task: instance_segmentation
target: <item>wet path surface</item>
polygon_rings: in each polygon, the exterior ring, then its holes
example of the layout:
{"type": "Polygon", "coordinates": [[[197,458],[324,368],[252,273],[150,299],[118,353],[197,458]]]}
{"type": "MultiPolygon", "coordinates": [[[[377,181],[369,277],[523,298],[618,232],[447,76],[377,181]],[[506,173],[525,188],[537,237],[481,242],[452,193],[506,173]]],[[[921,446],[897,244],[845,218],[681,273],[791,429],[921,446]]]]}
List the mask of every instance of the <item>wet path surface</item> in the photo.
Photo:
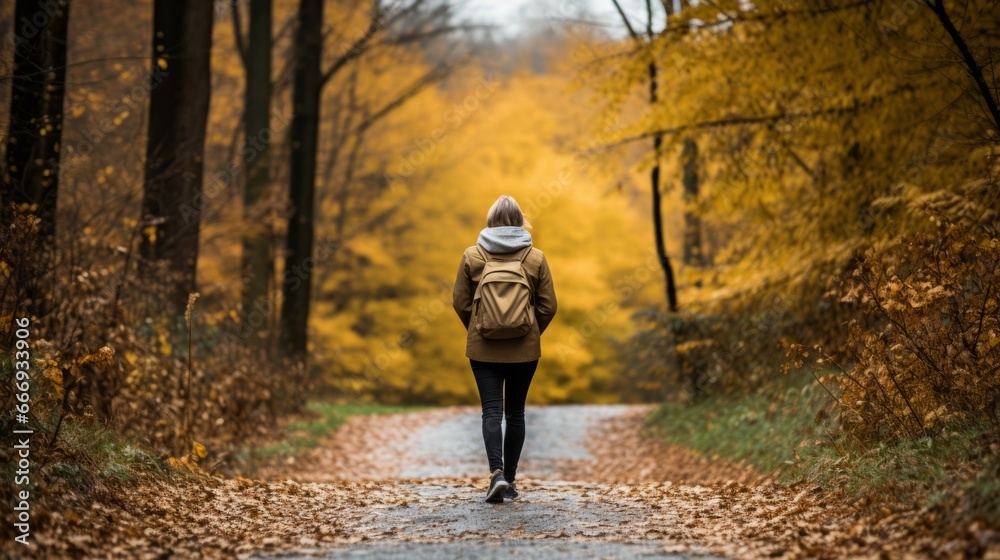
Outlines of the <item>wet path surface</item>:
{"type": "MultiPolygon", "coordinates": [[[[519,474],[535,479],[559,479],[567,461],[582,461],[590,458],[586,448],[586,438],[602,421],[626,413],[634,407],[627,405],[567,405],[565,406],[529,407],[525,416],[527,436],[519,465],[519,474]]],[[[488,472],[482,433],[480,411],[471,411],[454,416],[427,428],[417,430],[399,449],[409,459],[400,472],[400,478],[485,477],[488,472]]]]}
{"type": "Polygon", "coordinates": [[[565,558],[732,558],[742,560],[765,558],[1000,558],[1000,534],[988,529],[943,539],[938,531],[941,519],[928,509],[859,511],[856,502],[813,482],[780,483],[746,466],[700,456],[689,449],[664,444],[662,436],[648,432],[645,420],[651,408],[614,406],[567,406],[528,409],[528,437],[517,481],[522,497],[500,504],[485,504],[486,468],[478,410],[471,407],[439,408],[388,415],[354,416],[316,448],[260,472],[254,478],[213,476],[197,468],[166,483],[159,479],[126,488],[114,503],[81,503],[82,517],[52,519],[54,530],[39,534],[39,551],[18,549],[13,558],[339,558],[474,559],[565,558]]]}
{"type": "Polygon", "coordinates": [[[408,435],[384,446],[388,452],[382,460],[396,463],[391,470],[373,478],[394,480],[394,487],[407,495],[401,503],[378,509],[356,520],[356,534],[365,535],[361,542],[345,546],[281,554],[281,558],[512,558],[707,558],[701,555],[666,553],[661,533],[642,532],[658,538],[635,538],[632,527],[654,523],[655,511],[621,490],[621,485],[574,479],[579,466],[595,459],[588,453],[587,442],[604,422],[637,409],[627,404],[531,407],[526,412],[527,437],[518,474],[519,499],[499,504],[486,504],[483,500],[488,472],[478,410],[466,408],[436,421],[421,423],[418,415],[403,428],[408,435]]]}
{"type": "Polygon", "coordinates": [[[492,540],[465,540],[435,543],[375,543],[347,548],[333,552],[326,551],[325,558],[393,559],[391,560],[462,558],[489,560],[505,560],[525,558],[557,559],[604,560],[611,558],[673,559],[704,558],[709,557],[678,554],[664,555],[657,543],[578,542],[559,540],[533,540],[496,539],[492,540]]]}

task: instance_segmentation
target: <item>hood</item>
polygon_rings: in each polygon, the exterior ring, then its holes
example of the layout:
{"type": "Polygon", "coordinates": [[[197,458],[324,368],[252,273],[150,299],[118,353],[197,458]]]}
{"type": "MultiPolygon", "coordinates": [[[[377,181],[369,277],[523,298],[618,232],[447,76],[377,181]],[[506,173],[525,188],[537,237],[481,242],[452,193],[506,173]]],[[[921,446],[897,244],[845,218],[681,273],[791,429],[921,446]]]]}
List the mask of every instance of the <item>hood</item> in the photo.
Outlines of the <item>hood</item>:
{"type": "Polygon", "coordinates": [[[483,228],[476,243],[489,253],[498,254],[510,253],[532,245],[532,241],[531,234],[525,229],[521,227],[508,226],[483,228]]]}

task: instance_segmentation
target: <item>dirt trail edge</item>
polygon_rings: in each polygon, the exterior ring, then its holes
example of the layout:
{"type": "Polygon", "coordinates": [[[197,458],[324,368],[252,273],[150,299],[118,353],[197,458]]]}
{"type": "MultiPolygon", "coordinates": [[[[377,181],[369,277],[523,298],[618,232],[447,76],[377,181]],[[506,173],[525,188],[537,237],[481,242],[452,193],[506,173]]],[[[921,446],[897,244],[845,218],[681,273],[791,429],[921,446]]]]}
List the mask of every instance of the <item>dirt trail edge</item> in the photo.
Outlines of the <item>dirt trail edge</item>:
{"type": "MultiPolygon", "coordinates": [[[[522,497],[496,506],[482,501],[487,476],[478,409],[470,408],[355,419],[325,446],[311,454],[290,476],[298,483],[368,482],[375,489],[386,483],[404,494],[392,503],[379,504],[368,515],[352,523],[352,530],[365,540],[336,548],[315,548],[282,553],[281,557],[372,558],[499,558],[514,554],[543,558],[600,558],[617,557],[684,558],[709,552],[694,546],[683,547],[683,553],[665,551],[662,539],[635,534],[638,522],[650,519],[655,512],[622,492],[618,496],[619,485],[587,477],[597,472],[594,439],[603,436],[613,419],[629,418],[632,431],[637,432],[648,407],[588,405],[529,408],[526,415],[529,435],[522,456],[517,483],[522,497]]],[[[616,473],[626,466],[618,460],[616,473]]],[[[256,554],[260,558],[276,555],[256,554]]]]}
{"type": "MultiPolygon", "coordinates": [[[[288,475],[299,483],[362,484],[361,496],[372,490],[387,498],[367,501],[367,511],[356,511],[343,527],[355,541],[338,546],[304,547],[281,556],[340,558],[498,558],[517,553],[524,557],[559,558],[818,557],[877,557],[886,553],[927,554],[942,543],[920,540],[917,516],[899,512],[860,518],[845,503],[828,495],[818,486],[781,487],[747,467],[722,461],[709,462],[646,434],[644,420],[651,406],[584,405],[529,407],[526,417],[528,433],[518,477],[520,499],[495,506],[481,502],[487,478],[478,408],[456,408],[389,416],[356,418],[288,475]]],[[[253,557],[265,558],[270,554],[257,551],[253,557]]]]}
{"type": "Polygon", "coordinates": [[[863,516],[819,486],[782,487],[739,465],[705,461],[684,450],[664,445],[644,432],[644,419],[650,407],[590,405],[534,407],[527,410],[528,437],[518,475],[519,499],[495,505],[482,502],[487,474],[477,408],[448,408],[394,415],[353,417],[334,436],[309,455],[259,480],[211,478],[135,489],[115,507],[94,505],[89,514],[59,520],[54,531],[38,536],[42,549],[74,557],[162,558],[167,557],[316,558],[506,558],[513,554],[528,558],[576,558],[945,557],[962,555],[970,542],[943,543],[919,511],[885,511],[863,516]]]}

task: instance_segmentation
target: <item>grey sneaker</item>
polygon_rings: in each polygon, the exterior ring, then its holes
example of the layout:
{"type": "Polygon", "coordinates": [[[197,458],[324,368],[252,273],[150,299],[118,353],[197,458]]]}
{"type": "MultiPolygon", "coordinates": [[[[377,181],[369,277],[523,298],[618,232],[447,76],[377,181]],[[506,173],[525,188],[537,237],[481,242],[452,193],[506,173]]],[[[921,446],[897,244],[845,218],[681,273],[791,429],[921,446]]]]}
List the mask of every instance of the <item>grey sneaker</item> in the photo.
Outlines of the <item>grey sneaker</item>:
{"type": "Polygon", "coordinates": [[[513,500],[519,496],[519,492],[516,490],[514,482],[510,482],[508,488],[503,494],[504,499],[513,500]]]}
{"type": "Polygon", "coordinates": [[[502,503],[504,498],[504,493],[510,486],[504,478],[502,469],[497,469],[492,473],[485,501],[489,503],[502,503]]]}

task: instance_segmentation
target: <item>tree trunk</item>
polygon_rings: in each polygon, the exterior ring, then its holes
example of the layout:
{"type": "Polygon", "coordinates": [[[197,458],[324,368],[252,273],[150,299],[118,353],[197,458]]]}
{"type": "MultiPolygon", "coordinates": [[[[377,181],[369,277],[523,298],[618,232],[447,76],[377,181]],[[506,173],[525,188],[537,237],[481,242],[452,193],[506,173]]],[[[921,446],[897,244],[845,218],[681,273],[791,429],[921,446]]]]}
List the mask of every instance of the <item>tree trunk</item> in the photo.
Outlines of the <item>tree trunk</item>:
{"type": "MultiPolygon", "coordinates": [[[[666,296],[669,312],[676,312],[678,308],[675,280],[672,265],[666,251],[663,230],[660,185],[660,168],[659,157],[662,144],[662,135],[658,134],[654,137],[653,147],[656,160],[651,172],[651,182],[654,230],[658,260],[664,272],[666,284],[666,296]]],[[[650,82],[650,103],[653,107],[657,102],[657,73],[655,62],[650,62],[648,71],[650,82]]]]}
{"type": "Polygon", "coordinates": [[[150,279],[166,279],[171,285],[166,311],[176,313],[185,308],[188,294],[195,291],[201,210],[208,201],[202,191],[205,135],[210,96],[210,58],[214,4],[203,0],[156,0],[154,5],[153,42],[154,71],[162,73],[162,82],[151,92],[143,212],[144,233],[140,248],[144,273],[150,279]]]}
{"type": "MultiPolygon", "coordinates": [[[[651,174],[652,207],[656,250],[658,259],[665,276],[666,288],[666,296],[669,312],[677,312],[677,301],[675,281],[672,266],[668,255],[666,251],[662,223],[662,209],[660,187],[660,153],[664,136],[660,133],[656,133],[653,138],[654,162],[651,174]]],[[[657,102],[658,77],[655,57],[650,49],[650,45],[655,38],[653,27],[653,12],[651,0],[646,0],[646,36],[644,40],[631,24],[618,0],[612,0],[613,4],[632,38],[640,48],[646,50],[649,57],[648,69],[650,106],[654,108],[657,102]]],[[[668,17],[672,14],[673,10],[665,5],[668,17]]]]}
{"type": "Polygon", "coordinates": [[[688,266],[703,267],[704,263],[701,241],[701,226],[700,217],[694,208],[697,202],[699,193],[699,183],[697,162],[698,154],[697,144],[692,138],[685,139],[681,157],[683,173],[685,230],[684,231],[684,264],[688,266]]]}
{"type": "MultiPolygon", "coordinates": [[[[654,228],[657,256],[665,277],[666,298],[669,312],[676,312],[678,308],[675,280],[672,265],[666,250],[662,221],[662,208],[660,186],[660,155],[663,139],[662,134],[656,134],[653,139],[654,159],[654,165],[651,171],[651,184],[654,228]]],[[[650,61],[648,67],[649,89],[650,106],[654,108],[658,101],[658,75],[655,57],[650,51],[650,61]]],[[[655,37],[653,29],[653,12],[650,0],[646,0],[646,40],[651,44],[655,37]]],[[[616,0],[615,5],[627,26],[627,18],[616,0]]],[[[638,42],[642,39],[630,27],[630,31],[634,39],[638,42]]],[[[668,18],[674,11],[664,5],[668,18]]]]}
{"type": "Polygon", "coordinates": [[[960,30],[956,28],[950,17],[944,4],[943,0],[934,0],[933,3],[924,2],[932,10],[958,50],[968,73],[975,84],[987,108],[991,122],[995,130],[1000,128],[1000,107],[993,93],[996,85],[996,77],[993,77],[993,89],[984,77],[983,69],[988,65],[992,67],[992,60],[984,65],[977,62],[975,55],[970,49],[960,30]]]}
{"type": "MultiPolygon", "coordinates": [[[[258,205],[270,182],[269,165],[269,142],[273,136],[270,126],[271,101],[272,15],[272,0],[250,0],[250,19],[247,46],[243,56],[246,74],[245,105],[245,134],[248,138],[248,145],[254,148],[253,157],[248,160],[244,196],[244,228],[242,266],[244,282],[243,299],[244,313],[249,313],[268,298],[268,282],[273,265],[270,251],[269,226],[266,222],[264,212],[258,205]]],[[[240,17],[235,11],[232,17],[240,17]]]]}
{"type": "Polygon", "coordinates": [[[38,217],[42,252],[48,255],[54,245],[65,81],[67,28],[69,16],[69,1],[17,0],[15,7],[14,40],[14,63],[10,109],[10,120],[6,151],[7,176],[3,179],[2,206],[3,224],[10,223],[9,203],[34,205],[33,213],[38,217]]]}
{"type": "Polygon", "coordinates": [[[5,154],[6,173],[0,173],[0,225],[5,226],[12,223],[11,203],[30,206],[32,214],[39,219],[37,249],[28,268],[28,280],[22,285],[29,311],[37,317],[47,316],[51,301],[46,296],[46,281],[55,260],[56,211],[60,169],[60,151],[63,121],[69,1],[16,0],[14,30],[14,62],[10,108],[10,119],[5,154]]]}
{"type": "Polygon", "coordinates": [[[314,236],[314,199],[320,102],[322,79],[321,71],[323,0],[300,0],[299,25],[296,41],[296,65],[293,97],[294,115],[291,127],[290,188],[291,213],[288,221],[281,316],[281,346],[286,356],[304,360],[307,348],[307,330],[311,289],[312,255],[314,236]]]}

